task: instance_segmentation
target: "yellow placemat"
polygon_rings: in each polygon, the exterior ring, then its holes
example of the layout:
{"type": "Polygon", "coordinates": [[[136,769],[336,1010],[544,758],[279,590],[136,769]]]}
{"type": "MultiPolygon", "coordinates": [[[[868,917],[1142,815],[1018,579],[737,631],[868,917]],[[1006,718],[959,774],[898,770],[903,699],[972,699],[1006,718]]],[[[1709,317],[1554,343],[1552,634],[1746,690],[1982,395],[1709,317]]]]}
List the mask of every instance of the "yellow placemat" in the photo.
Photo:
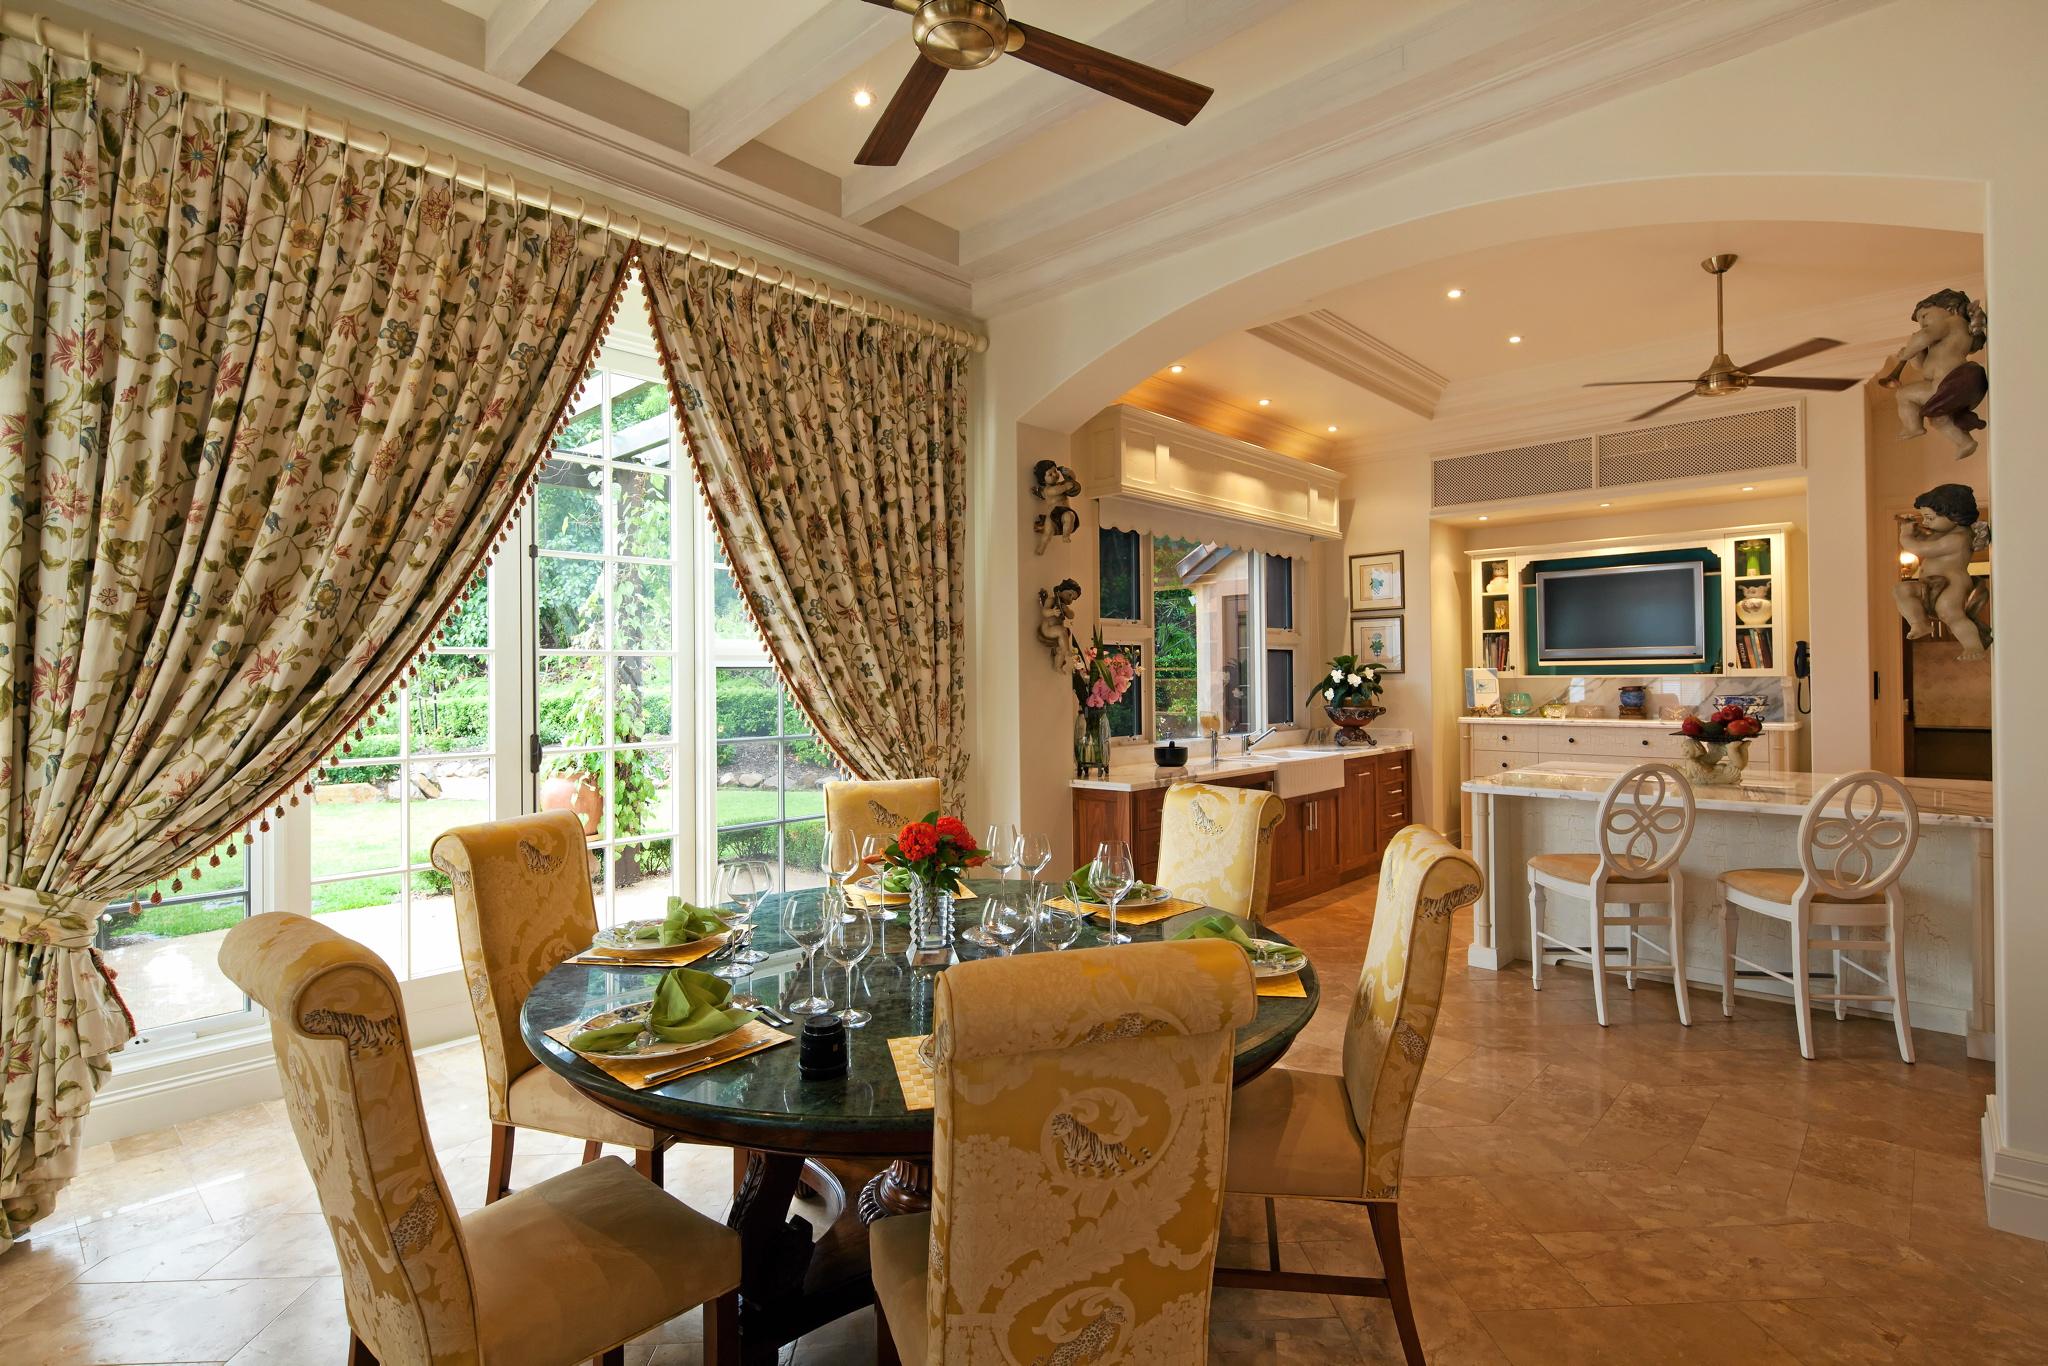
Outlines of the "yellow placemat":
{"type": "Polygon", "coordinates": [[[1255,983],[1256,996],[1265,997],[1305,999],[1307,994],[1299,972],[1287,976],[1260,980],[1255,983]]]}
{"type": "MultiPolygon", "coordinates": [[[[637,1091],[666,1083],[792,1041],[792,1037],[756,1019],[727,1034],[697,1055],[636,1059],[581,1053],[577,1056],[637,1091]]],[[[545,1031],[547,1036],[566,1048],[578,1029],[572,1024],[545,1031]]]]}
{"type": "Polygon", "coordinates": [[[935,1075],[918,1056],[918,1049],[930,1035],[892,1037],[888,1045],[903,1096],[906,1110],[927,1110],[935,1107],[935,1075]]]}
{"type": "Polygon", "coordinates": [[[611,966],[676,967],[696,962],[723,947],[730,937],[727,933],[711,936],[661,951],[629,953],[593,946],[572,958],[570,962],[611,966]]]}
{"type": "MultiPolygon", "coordinates": [[[[1201,903],[1174,898],[1156,906],[1120,909],[1118,913],[1119,926],[1142,926],[1152,924],[1192,910],[1201,909],[1201,903]]],[[[1109,909],[1088,903],[1077,906],[1066,897],[1052,898],[1051,903],[1069,910],[1078,910],[1106,923],[1109,909]]]]}

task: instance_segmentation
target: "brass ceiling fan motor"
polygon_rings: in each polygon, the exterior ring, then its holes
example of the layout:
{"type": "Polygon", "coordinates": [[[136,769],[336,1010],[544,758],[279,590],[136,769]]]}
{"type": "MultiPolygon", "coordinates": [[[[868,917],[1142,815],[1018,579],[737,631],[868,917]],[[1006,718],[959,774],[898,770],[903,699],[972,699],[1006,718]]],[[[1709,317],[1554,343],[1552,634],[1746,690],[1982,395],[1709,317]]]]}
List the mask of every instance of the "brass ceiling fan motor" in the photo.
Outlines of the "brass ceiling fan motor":
{"type": "Polygon", "coordinates": [[[991,64],[1007,50],[1015,36],[1001,4],[983,0],[924,0],[913,16],[912,37],[922,56],[950,70],[972,70],[991,64]]]}

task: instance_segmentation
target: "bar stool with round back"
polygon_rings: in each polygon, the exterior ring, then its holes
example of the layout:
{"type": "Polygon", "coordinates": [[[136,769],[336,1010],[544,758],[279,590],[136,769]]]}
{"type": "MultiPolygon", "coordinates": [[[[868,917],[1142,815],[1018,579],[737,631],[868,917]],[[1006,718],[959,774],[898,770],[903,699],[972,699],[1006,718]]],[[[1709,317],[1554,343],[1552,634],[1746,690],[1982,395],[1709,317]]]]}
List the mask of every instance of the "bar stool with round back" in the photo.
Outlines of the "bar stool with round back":
{"type": "Polygon", "coordinates": [[[1905,980],[1903,937],[1906,905],[1898,883],[1917,846],[1920,816],[1912,794],[1894,777],[1868,769],[1837,778],[1815,795],[1802,817],[1798,833],[1799,868],[1749,868],[1723,873],[1723,1012],[1731,1016],[1734,967],[1738,964],[1786,983],[1793,989],[1800,1051],[1806,1059],[1814,1058],[1810,1012],[1813,1001],[1832,1002],[1837,1020],[1844,1018],[1846,1002],[1891,1002],[1901,1060],[1914,1062],[1905,980]],[[1756,912],[1789,923],[1793,948],[1789,973],[1782,973],[1735,955],[1738,909],[1756,912]],[[1833,991],[1815,994],[1809,987],[1807,960],[1813,948],[1833,953],[1833,991]],[[1851,969],[1888,988],[1886,992],[1845,992],[1844,969],[1851,969]],[[1889,968],[1884,976],[1844,956],[1855,951],[1885,952],[1889,968]],[[1860,938],[1844,937],[1850,930],[1876,930],[1876,935],[1860,938]],[[1817,937],[1812,931],[1825,927],[1829,936],[1817,937]]]}
{"type": "Polygon", "coordinates": [[[1671,971],[1680,1023],[1690,1026],[1685,972],[1682,879],[1678,864],[1693,834],[1697,809],[1691,786],[1673,766],[1649,762],[1623,772],[1601,797],[1596,814],[1597,854],[1538,854],[1528,860],[1532,987],[1541,990],[1543,945],[1549,943],[1587,962],[1592,967],[1596,1018],[1606,1027],[1606,930],[1612,925],[1626,928],[1625,982],[1632,991],[1639,970],[1671,971]],[[1542,920],[1551,891],[1586,900],[1590,908],[1590,950],[1544,932],[1542,920]],[[1663,926],[1669,934],[1667,950],[1640,932],[1647,926],[1663,926]],[[1642,963],[1637,956],[1640,945],[1665,953],[1669,963],[1642,963]],[[1620,906],[1627,914],[1609,915],[1609,906],[1620,906]]]}

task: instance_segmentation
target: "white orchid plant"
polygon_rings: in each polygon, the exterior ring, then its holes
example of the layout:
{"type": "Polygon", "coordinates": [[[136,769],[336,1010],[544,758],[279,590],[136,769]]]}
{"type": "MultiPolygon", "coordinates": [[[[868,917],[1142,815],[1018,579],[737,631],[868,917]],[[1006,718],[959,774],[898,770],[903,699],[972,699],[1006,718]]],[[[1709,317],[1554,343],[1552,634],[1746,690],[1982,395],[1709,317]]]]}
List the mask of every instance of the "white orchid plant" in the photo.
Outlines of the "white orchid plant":
{"type": "Polygon", "coordinates": [[[1327,676],[1319,680],[1307,699],[1311,702],[1320,701],[1332,708],[1372,707],[1383,688],[1380,669],[1360,662],[1356,655],[1346,654],[1332,658],[1327,676]]]}

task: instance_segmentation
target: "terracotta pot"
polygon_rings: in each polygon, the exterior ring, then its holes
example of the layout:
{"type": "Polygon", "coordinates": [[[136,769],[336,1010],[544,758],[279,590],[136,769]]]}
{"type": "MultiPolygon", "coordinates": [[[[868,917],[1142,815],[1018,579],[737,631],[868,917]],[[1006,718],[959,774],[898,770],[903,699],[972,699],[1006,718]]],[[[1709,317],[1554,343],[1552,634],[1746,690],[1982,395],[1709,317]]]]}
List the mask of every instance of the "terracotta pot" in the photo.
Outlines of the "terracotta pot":
{"type": "Polygon", "coordinates": [[[604,807],[603,791],[586,773],[557,774],[542,781],[539,790],[539,808],[544,811],[563,810],[575,812],[581,820],[584,833],[589,836],[596,836],[601,829],[604,807]]]}

